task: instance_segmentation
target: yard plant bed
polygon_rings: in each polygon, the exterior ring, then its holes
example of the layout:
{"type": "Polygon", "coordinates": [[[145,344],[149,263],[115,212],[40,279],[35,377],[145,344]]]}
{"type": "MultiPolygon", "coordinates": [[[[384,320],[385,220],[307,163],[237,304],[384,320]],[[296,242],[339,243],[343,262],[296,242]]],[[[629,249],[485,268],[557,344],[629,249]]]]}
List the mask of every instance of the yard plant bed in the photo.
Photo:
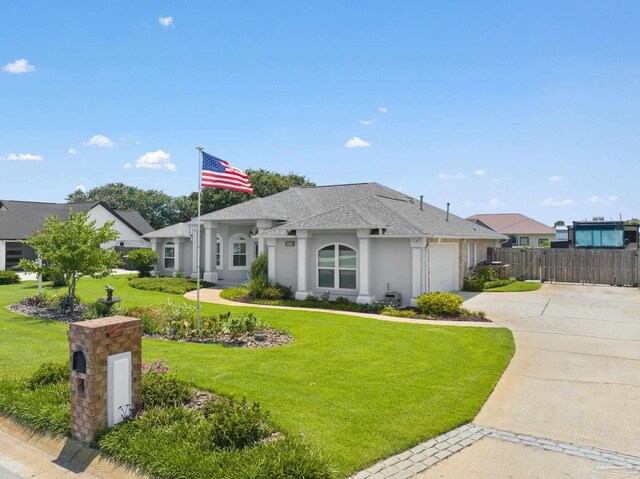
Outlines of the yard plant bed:
{"type": "MultiPolygon", "coordinates": [[[[230,348],[223,345],[143,339],[143,362],[163,357],[173,366],[178,377],[192,382],[197,389],[215,391],[222,395],[247,396],[270,412],[273,423],[293,436],[304,434],[305,443],[330,457],[339,477],[345,477],[367,466],[472,420],[478,412],[508,364],[514,351],[513,335],[506,328],[468,328],[383,321],[310,310],[252,309],[249,305],[229,306],[202,304],[202,315],[252,311],[275,329],[288,331],[295,339],[289,346],[278,348],[230,348]]],[[[68,359],[67,324],[34,319],[0,308],[0,379],[28,374],[44,361],[68,359]]],[[[123,308],[165,304],[170,294],[138,290],[128,286],[127,277],[98,279],[85,278],[79,285],[78,293],[85,303],[102,297],[107,283],[114,287],[123,308]]],[[[35,281],[0,287],[0,307],[38,293],[35,281]]],[[[248,455],[244,468],[261,459],[257,456],[248,455]]],[[[64,291],[46,286],[45,291],[64,291]]],[[[169,454],[168,463],[175,457],[169,454]]]]}
{"type": "MultiPolygon", "coordinates": [[[[129,285],[134,288],[144,290],[151,291],[166,292],[166,293],[183,295],[187,292],[192,291],[197,289],[197,280],[189,278],[167,277],[155,277],[139,278],[131,277],[129,280],[129,285]]],[[[200,286],[204,288],[213,286],[213,284],[201,280],[200,286]]]]}
{"type": "MultiPolygon", "coordinates": [[[[211,338],[200,338],[196,337],[179,339],[178,341],[206,344],[221,344],[225,346],[235,347],[256,348],[267,348],[286,345],[292,342],[293,338],[290,334],[271,328],[265,330],[266,335],[265,339],[261,340],[256,339],[254,334],[247,334],[236,337],[230,334],[221,334],[211,338]]],[[[157,334],[144,334],[144,338],[171,341],[176,340],[167,335],[157,334]]]]}
{"type": "Polygon", "coordinates": [[[465,309],[461,310],[458,314],[437,316],[425,315],[417,308],[411,308],[413,307],[398,309],[391,307],[387,307],[382,310],[381,314],[386,316],[395,317],[436,321],[453,321],[476,322],[493,322],[487,318],[483,312],[471,311],[465,309]]]}

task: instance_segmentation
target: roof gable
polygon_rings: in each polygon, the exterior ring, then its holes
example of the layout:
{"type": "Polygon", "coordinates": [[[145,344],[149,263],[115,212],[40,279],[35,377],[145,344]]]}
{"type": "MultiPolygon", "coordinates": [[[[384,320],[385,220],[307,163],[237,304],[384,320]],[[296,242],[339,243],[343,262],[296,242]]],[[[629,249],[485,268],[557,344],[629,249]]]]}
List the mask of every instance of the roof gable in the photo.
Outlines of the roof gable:
{"type": "Polygon", "coordinates": [[[540,234],[555,235],[554,229],[526,216],[519,213],[509,213],[507,214],[479,214],[468,217],[468,220],[479,222],[496,231],[505,234],[540,234]]]}

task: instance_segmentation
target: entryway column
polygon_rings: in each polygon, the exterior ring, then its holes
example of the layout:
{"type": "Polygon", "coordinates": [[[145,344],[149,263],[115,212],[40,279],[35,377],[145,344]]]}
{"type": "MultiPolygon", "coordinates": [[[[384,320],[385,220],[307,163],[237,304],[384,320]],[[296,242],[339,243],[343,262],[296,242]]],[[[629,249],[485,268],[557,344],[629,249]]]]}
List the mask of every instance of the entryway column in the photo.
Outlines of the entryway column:
{"type": "Polygon", "coordinates": [[[425,249],[427,245],[427,238],[411,238],[410,240],[412,263],[412,272],[411,276],[412,282],[412,289],[411,306],[417,306],[417,298],[426,291],[425,287],[426,267],[426,253],[425,249]]]}
{"type": "Polygon", "coordinates": [[[276,238],[269,238],[265,240],[267,248],[268,260],[268,278],[275,280],[276,278],[276,238]]]}
{"type": "Polygon", "coordinates": [[[376,298],[370,294],[371,275],[370,274],[370,234],[369,229],[357,229],[357,235],[359,242],[359,248],[357,265],[358,269],[358,289],[359,293],[356,299],[356,302],[362,304],[371,304],[376,298]]]}
{"type": "Polygon", "coordinates": [[[199,224],[190,224],[190,229],[192,249],[192,267],[190,277],[197,280],[198,270],[198,265],[199,261],[197,244],[198,242],[197,233],[198,235],[199,224]]]}
{"type": "MultiPolygon", "coordinates": [[[[257,220],[256,225],[258,234],[263,232],[271,228],[274,222],[270,220],[257,220]]],[[[268,246],[264,238],[258,238],[258,254],[261,254],[267,250],[268,246]]]]}
{"type": "Polygon", "coordinates": [[[208,221],[204,221],[205,235],[205,239],[204,243],[205,253],[205,263],[204,267],[205,271],[203,277],[204,280],[212,283],[218,282],[218,275],[215,264],[217,229],[218,224],[208,221]]]}
{"type": "Polygon", "coordinates": [[[295,299],[300,300],[306,299],[309,294],[308,287],[307,261],[308,255],[308,240],[312,235],[306,230],[298,230],[296,233],[297,240],[298,262],[297,280],[298,278],[297,290],[295,294],[295,299]]]}
{"type": "Polygon", "coordinates": [[[162,274],[163,269],[162,260],[162,255],[160,250],[159,252],[159,246],[160,242],[158,238],[152,238],[150,239],[151,245],[151,250],[157,253],[158,257],[157,263],[155,267],[155,270],[157,275],[162,274]]]}
{"type": "Polygon", "coordinates": [[[4,240],[0,240],[0,271],[4,271],[6,268],[6,243],[4,240]]]}

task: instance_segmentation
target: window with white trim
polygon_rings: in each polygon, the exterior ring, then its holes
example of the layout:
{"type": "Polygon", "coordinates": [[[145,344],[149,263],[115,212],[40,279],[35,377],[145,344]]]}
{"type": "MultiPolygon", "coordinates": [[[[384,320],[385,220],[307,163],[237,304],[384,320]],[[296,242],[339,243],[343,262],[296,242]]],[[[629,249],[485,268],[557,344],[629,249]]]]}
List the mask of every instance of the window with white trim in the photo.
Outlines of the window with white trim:
{"type": "Polygon", "coordinates": [[[520,237],[520,245],[527,246],[529,245],[529,237],[520,237]]]}
{"type": "Polygon", "coordinates": [[[169,242],[164,245],[164,269],[174,269],[175,265],[175,246],[173,242],[169,242]]]}
{"type": "Polygon", "coordinates": [[[357,252],[353,249],[344,245],[334,244],[323,247],[319,250],[317,258],[318,263],[318,287],[322,288],[339,289],[356,289],[357,265],[357,252]]]}
{"type": "Polygon", "coordinates": [[[232,236],[230,240],[231,250],[231,268],[240,269],[246,269],[247,265],[247,250],[248,236],[237,234],[232,236]]]}
{"type": "Polygon", "coordinates": [[[221,269],[222,267],[222,238],[218,233],[216,236],[216,253],[215,264],[216,268],[221,269]]]}

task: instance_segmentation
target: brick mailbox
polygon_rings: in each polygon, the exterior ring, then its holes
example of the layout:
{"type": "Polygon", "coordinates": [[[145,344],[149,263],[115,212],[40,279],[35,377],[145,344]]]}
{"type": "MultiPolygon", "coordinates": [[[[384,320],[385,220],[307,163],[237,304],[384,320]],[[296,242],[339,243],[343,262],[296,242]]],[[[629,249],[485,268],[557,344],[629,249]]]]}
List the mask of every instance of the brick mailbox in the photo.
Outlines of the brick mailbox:
{"type": "Polygon", "coordinates": [[[100,429],[113,426],[132,414],[141,407],[141,348],[142,328],[140,320],[122,316],[104,318],[70,324],[68,332],[71,368],[71,422],[72,436],[84,442],[91,442],[100,429]]]}

